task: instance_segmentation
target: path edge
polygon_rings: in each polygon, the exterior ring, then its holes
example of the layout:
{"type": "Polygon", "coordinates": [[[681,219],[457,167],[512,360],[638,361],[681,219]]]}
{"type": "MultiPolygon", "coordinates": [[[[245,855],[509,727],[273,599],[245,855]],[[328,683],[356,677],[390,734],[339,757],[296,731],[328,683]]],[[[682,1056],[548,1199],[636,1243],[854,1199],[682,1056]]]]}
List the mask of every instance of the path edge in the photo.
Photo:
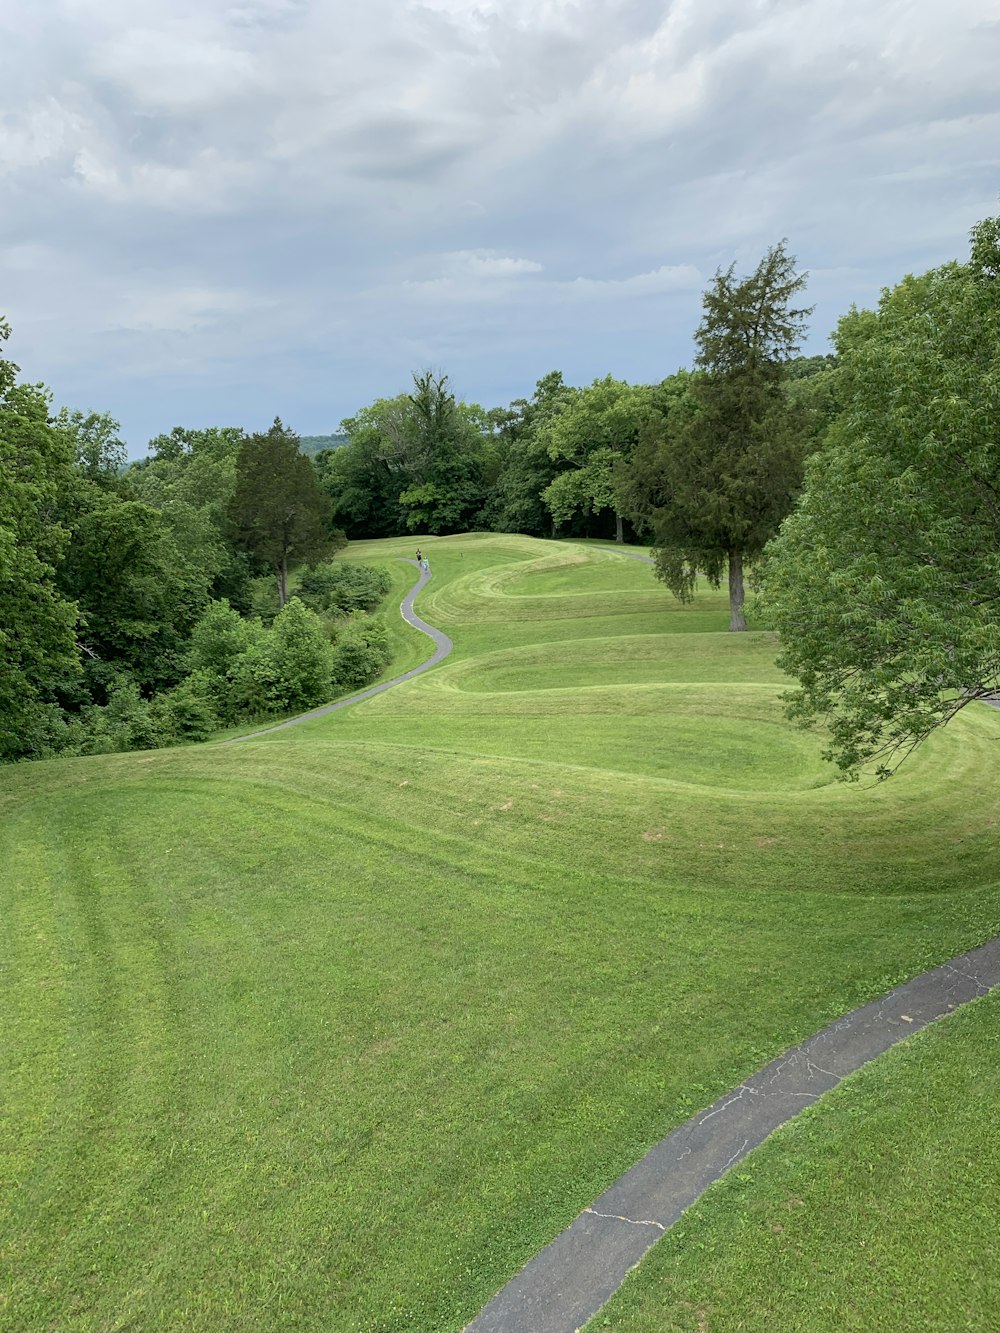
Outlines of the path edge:
{"type": "Polygon", "coordinates": [[[576,1333],[602,1309],[649,1250],[710,1187],[776,1131],[849,1076],[917,1032],[1000,986],[1000,935],[971,950],[913,978],[880,997],[849,1012],[785,1052],[665,1136],[526,1263],[466,1326],[462,1333],[576,1333]]]}
{"type": "Polygon", "coordinates": [[[264,736],[319,718],[362,701],[404,683],[433,668],[453,651],[453,643],[447,635],[419,617],[413,609],[413,600],[431,578],[430,570],[421,569],[414,559],[398,557],[396,558],[419,569],[419,577],[404,596],[399,609],[404,621],[430,638],[435,644],[435,652],[422,663],[406,672],[335,701],[276,724],[231,738],[220,743],[227,746],[264,736]]]}

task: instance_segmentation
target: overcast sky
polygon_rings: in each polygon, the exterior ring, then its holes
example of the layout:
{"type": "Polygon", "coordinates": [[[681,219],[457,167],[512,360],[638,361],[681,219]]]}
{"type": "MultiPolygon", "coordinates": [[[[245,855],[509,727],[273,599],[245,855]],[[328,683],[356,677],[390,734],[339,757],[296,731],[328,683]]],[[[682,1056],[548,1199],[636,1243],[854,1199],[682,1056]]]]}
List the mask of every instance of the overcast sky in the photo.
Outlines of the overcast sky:
{"type": "Polygon", "coordinates": [[[465,0],[0,0],[0,310],[14,326],[9,351],[28,379],[46,381],[59,404],[112,411],[137,457],[151,436],[176,424],[266,427],[277,413],[301,434],[325,433],[366,402],[407,389],[413,369],[446,370],[460,396],[490,406],[531,394],[536,379],[555,368],[576,384],[606,374],[647,383],[690,363],[702,289],[720,264],[749,272],[767,246],[784,236],[810,277],[814,314],[808,351],[823,351],[839,315],[905,274],[966,254],[968,227],[1000,208],[1000,13],[996,0],[465,0]]]}

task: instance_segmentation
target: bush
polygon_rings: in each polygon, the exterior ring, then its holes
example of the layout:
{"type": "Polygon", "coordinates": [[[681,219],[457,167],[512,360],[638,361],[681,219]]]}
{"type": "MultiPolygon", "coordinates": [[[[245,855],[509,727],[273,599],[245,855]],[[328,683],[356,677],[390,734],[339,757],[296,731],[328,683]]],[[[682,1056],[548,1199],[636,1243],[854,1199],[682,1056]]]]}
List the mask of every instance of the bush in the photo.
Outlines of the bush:
{"type": "Polygon", "coordinates": [[[353,611],[371,612],[376,609],[391,588],[391,577],[385,569],[346,562],[336,562],[313,567],[302,575],[296,592],[306,606],[315,611],[323,613],[348,614],[353,611]]]}
{"type": "Polygon", "coordinates": [[[387,628],[381,619],[358,615],[340,631],[334,651],[333,680],[338,690],[358,689],[374,680],[389,662],[391,655],[390,640],[387,628]]]}
{"type": "Polygon", "coordinates": [[[219,718],[213,705],[211,681],[204,675],[195,672],[171,690],[160,693],[152,700],[151,710],[160,746],[206,741],[218,726],[219,718]]]}
{"type": "Polygon", "coordinates": [[[85,710],[82,718],[84,731],[81,748],[84,753],[97,754],[156,748],[159,742],[156,724],[150,704],[142,698],[138,687],[134,682],[129,681],[120,684],[115,688],[108,703],[104,707],[94,706],[85,710]]]}
{"type": "Polygon", "coordinates": [[[202,683],[202,692],[209,699],[218,718],[226,722],[236,721],[244,707],[241,682],[244,674],[242,659],[248,651],[265,637],[268,631],[256,620],[246,621],[224,599],[210,604],[193,629],[185,663],[202,683]]]}
{"type": "Polygon", "coordinates": [[[288,712],[308,709],[328,700],[333,690],[334,651],[320,618],[305,607],[297,597],[292,597],[276,617],[273,626],[248,647],[237,662],[233,687],[234,702],[243,712],[253,715],[270,712],[288,712]]]}

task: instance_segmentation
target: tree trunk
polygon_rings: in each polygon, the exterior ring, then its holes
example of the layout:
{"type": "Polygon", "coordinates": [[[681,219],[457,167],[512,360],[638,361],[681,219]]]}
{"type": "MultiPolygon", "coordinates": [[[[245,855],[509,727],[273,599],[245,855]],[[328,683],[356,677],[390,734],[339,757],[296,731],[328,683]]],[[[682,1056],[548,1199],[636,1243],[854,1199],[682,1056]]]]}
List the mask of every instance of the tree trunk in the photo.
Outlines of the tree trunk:
{"type": "Polygon", "coordinates": [[[275,562],[274,567],[279,603],[279,609],[284,607],[287,597],[287,556],[283,554],[280,564],[275,562]]]}
{"type": "Polygon", "coordinates": [[[743,613],[744,595],[743,568],[741,552],[734,548],[729,551],[728,559],[729,567],[730,627],[731,632],[745,631],[747,627],[743,613]]]}
{"type": "Polygon", "coordinates": [[[615,513],[616,523],[616,530],[615,541],[619,544],[623,544],[623,522],[621,514],[616,511],[615,513]]]}

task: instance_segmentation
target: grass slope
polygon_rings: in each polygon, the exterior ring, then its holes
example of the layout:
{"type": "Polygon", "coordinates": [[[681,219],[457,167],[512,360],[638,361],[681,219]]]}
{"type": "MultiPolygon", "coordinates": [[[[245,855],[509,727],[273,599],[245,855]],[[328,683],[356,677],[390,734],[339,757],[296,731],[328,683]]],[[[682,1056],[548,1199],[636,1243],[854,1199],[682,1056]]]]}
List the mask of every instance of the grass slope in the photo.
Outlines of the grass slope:
{"type": "Polygon", "coordinates": [[[781,1130],[695,1205],[656,1247],[611,1303],[587,1325],[588,1330],[611,1329],[624,1333],[832,1333],[911,1330],[990,1330],[1000,1323],[995,1242],[999,1218],[1000,1145],[995,1110],[1000,1093],[1000,994],[993,993],[915,1036],[851,1078],[781,1130]]]}
{"type": "MultiPolygon", "coordinates": [[[[194,1329],[457,1330],[532,1253],[660,1136],[791,1043],[892,984],[1000,931],[999,715],[982,707],[961,716],[890,783],[873,789],[833,783],[813,739],[785,726],[768,636],[727,636],[725,598],[709,592],[680,608],[640,562],[598,547],[479,535],[421,542],[435,574],[417,609],[455,639],[455,654],[433,672],[345,712],[241,745],[60,761],[6,770],[0,795],[0,995],[5,1093],[0,1138],[0,1327],[194,1329]]],[[[412,541],[352,545],[351,558],[392,563],[412,541]]]]}

